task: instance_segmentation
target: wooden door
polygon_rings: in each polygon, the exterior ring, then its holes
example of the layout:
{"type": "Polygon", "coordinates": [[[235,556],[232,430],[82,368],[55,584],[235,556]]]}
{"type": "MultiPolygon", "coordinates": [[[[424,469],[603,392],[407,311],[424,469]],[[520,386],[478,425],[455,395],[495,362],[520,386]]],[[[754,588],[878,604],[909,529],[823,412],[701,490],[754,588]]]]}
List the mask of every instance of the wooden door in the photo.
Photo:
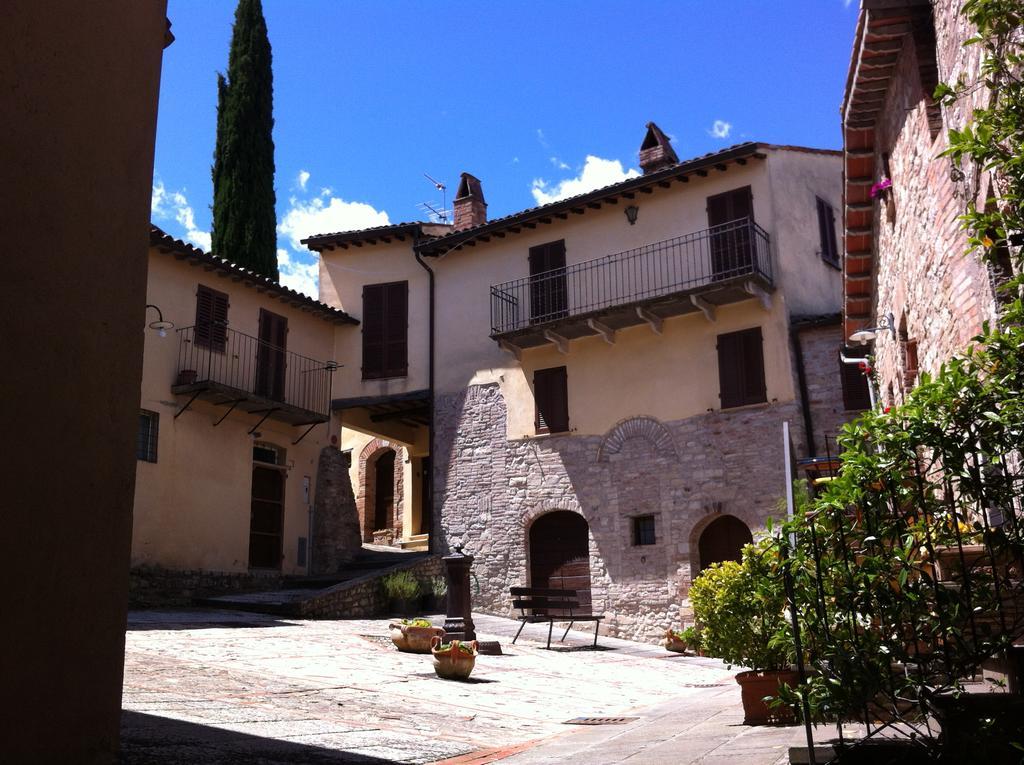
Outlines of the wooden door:
{"type": "Polygon", "coordinates": [[[250,526],[249,568],[270,569],[279,569],[281,564],[283,519],[284,477],[283,471],[272,468],[253,466],[250,526]]]}
{"type": "Polygon", "coordinates": [[[256,369],[256,391],[257,395],[283,402],[285,395],[287,327],[287,318],[260,308],[259,321],[259,339],[256,369]]]}
{"type": "Polygon", "coordinates": [[[529,532],[531,579],[531,588],[558,588],[573,589],[577,591],[581,612],[591,612],[591,590],[588,525],[585,519],[575,512],[558,511],[543,516],[534,523],[529,532]]]}
{"type": "Polygon", "coordinates": [[[529,253],[530,283],[530,311],[531,323],[540,323],[567,316],[567,293],[565,263],[565,250],[564,239],[554,242],[530,248],[529,253]]]}
{"type": "Polygon", "coordinates": [[[707,209],[712,279],[720,279],[750,273],[753,263],[753,240],[751,234],[751,224],[753,220],[752,193],[749,186],[707,198],[707,209]]]}
{"type": "Polygon", "coordinates": [[[709,524],[700,537],[698,547],[701,572],[712,564],[732,560],[737,561],[741,560],[741,551],[744,546],[752,543],[752,534],[745,524],[735,517],[726,515],[719,518],[709,524]]]}

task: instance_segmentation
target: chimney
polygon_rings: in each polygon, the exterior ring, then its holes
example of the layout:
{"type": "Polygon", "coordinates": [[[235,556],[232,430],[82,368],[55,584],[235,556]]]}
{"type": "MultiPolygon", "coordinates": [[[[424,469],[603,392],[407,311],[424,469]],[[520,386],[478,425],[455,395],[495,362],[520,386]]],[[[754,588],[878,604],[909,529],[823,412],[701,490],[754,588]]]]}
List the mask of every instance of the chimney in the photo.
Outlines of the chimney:
{"type": "Polygon", "coordinates": [[[647,131],[639,153],[639,163],[644,175],[678,163],[678,157],[672,148],[668,139],[655,123],[649,122],[647,126],[647,131]]]}
{"type": "Polygon", "coordinates": [[[486,211],[487,207],[482,190],[481,182],[471,174],[463,172],[461,176],[456,196],[453,203],[454,213],[454,229],[459,230],[474,227],[486,223],[487,219],[486,211]]]}

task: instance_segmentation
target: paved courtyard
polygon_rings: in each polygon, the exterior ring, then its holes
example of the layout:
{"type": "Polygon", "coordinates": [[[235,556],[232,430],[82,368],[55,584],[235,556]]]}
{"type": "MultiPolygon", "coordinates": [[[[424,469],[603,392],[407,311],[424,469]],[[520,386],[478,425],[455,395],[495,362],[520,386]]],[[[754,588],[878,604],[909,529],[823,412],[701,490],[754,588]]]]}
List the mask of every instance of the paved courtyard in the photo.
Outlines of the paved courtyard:
{"type": "Polygon", "coordinates": [[[489,763],[592,763],[766,765],[788,762],[788,746],[803,743],[802,727],[743,727],[738,688],[731,672],[718,660],[676,655],[655,646],[601,637],[597,651],[588,647],[593,635],[575,631],[553,651],[544,650],[545,627],[529,625],[515,646],[510,643],[518,622],[477,615],[478,638],[501,641],[503,656],[480,656],[470,682],[460,683],[437,679],[428,656],[398,653],[387,638],[387,620],[297,621],[241,612],[197,611],[143,611],[130,613],[126,644],[122,746],[124,763],[202,762],[207,763],[489,763]],[[590,726],[566,723],[580,717],[628,717],[624,723],[590,726]]]}

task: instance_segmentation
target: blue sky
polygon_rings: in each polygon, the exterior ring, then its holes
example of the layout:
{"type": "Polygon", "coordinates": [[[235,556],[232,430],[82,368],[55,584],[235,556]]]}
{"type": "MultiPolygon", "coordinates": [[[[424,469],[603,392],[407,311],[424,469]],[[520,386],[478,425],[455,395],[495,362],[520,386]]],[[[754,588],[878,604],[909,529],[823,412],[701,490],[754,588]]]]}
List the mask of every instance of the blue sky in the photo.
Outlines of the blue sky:
{"type": "MultiPolygon", "coordinates": [[[[307,235],[427,218],[424,201],[440,208],[443,196],[423,176],[424,172],[447,184],[449,207],[462,170],[480,177],[492,218],[620,180],[636,170],[636,156],[647,121],[654,120],[671,138],[681,160],[746,140],[840,148],[839,112],[857,11],[851,0],[684,0],[660,2],[588,0],[448,1],[263,0],[273,53],[277,201],[282,282],[315,295],[315,258],[297,240],[307,235]]],[[[216,71],[225,71],[235,4],[234,0],[170,0],[168,11],[176,41],[164,54],[155,161],[153,222],[208,250],[212,191],[210,168],[215,137],[216,71]]]]}

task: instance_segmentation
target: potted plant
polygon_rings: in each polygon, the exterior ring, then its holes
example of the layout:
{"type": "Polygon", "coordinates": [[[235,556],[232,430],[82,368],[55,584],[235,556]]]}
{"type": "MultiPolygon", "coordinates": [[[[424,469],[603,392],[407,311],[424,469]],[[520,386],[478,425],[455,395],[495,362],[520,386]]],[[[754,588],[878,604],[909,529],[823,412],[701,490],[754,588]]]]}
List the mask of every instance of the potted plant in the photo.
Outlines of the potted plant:
{"type": "Polygon", "coordinates": [[[421,610],[426,613],[444,613],[446,604],[447,584],[445,578],[439,575],[435,575],[427,579],[421,583],[421,589],[423,593],[421,600],[421,610]]]}
{"type": "Polygon", "coordinates": [[[394,644],[400,651],[416,653],[429,653],[431,649],[431,638],[443,636],[444,632],[443,628],[433,626],[429,620],[422,618],[416,618],[392,622],[389,626],[389,633],[394,644]]]}
{"type": "Polygon", "coordinates": [[[384,598],[387,600],[389,609],[392,613],[409,616],[415,612],[420,588],[419,582],[410,571],[397,571],[389,574],[380,581],[384,598]]]}
{"type": "Polygon", "coordinates": [[[431,650],[435,672],[440,678],[447,679],[464,680],[468,678],[474,668],[477,651],[477,641],[463,642],[455,640],[445,643],[442,637],[436,636],[431,639],[431,650]]]}
{"type": "Polygon", "coordinates": [[[798,674],[789,667],[794,657],[789,629],[784,616],[785,592],[776,549],[770,537],[758,544],[745,546],[741,562],[728,561],[710,566],[692,584],[690,595],[695,617],[701,626],[700,644],[705,654],[723,659],[729,665],[740,665],[751,668],[737,675],[744,711],[744,724],[750,725],[789,722],[794,718],[790,708],[783,705],[768,706],[764,698],[777,696],[780,685],[795,685],[798,674]]]}
{"type": "Polygon", "coordinates": [[[696,626],[692,625],[681,630],[666,630],[666,634],[664,644],[667,650],[675,652],[683,653],[688,650],[699,651],[699,634],[696,626]]]}

